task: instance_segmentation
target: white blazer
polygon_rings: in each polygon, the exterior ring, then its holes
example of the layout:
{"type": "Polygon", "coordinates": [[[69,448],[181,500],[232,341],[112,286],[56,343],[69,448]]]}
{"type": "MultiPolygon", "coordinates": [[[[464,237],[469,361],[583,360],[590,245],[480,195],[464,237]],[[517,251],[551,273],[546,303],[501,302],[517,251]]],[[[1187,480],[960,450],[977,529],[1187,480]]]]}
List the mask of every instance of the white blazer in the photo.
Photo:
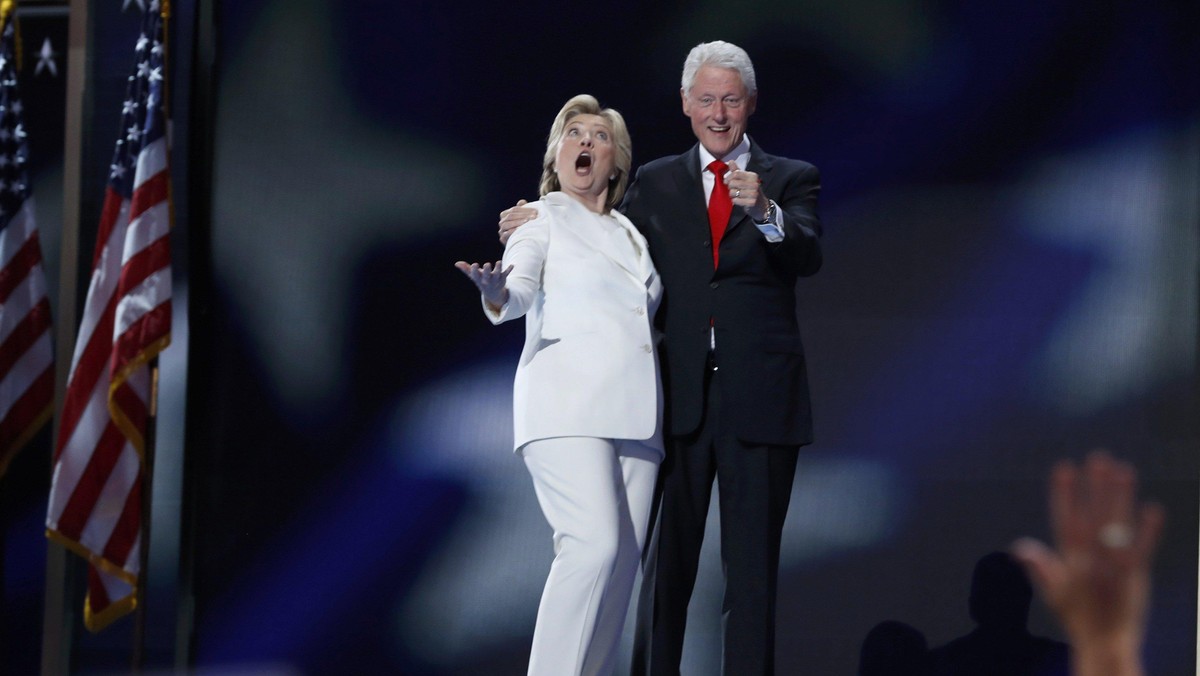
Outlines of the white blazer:
{"type": "Polygon", "coordinates": [[[628,219],[614,209],[605,215],[596,214],[565,193],[553,192],[534,204],[539,216],[517,229],[507,242],[502,265],[514,267],[507,279],[508,302],[496,313],[483,306],[493,324],[526,316],[526,338],[514,381],[514,450],[533,440],[564,436],[643,440],[662,452],[663,394],[657,359],[657,334],[651,326],[663,289],[648,252],[646,241],[628,219]]]}

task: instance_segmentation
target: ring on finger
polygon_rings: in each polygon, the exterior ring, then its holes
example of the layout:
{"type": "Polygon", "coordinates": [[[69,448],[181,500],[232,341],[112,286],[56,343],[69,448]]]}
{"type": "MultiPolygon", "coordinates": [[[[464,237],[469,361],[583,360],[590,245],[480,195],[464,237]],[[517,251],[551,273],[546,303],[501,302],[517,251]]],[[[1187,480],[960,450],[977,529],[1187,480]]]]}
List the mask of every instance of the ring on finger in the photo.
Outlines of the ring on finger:
{"type": "Polygon", "coordinates": [[[1132,529],[1129,525],[1118,522],[1111,522],[1102,527],[1098,535],[1099,542],[1106,547],[1114,549],[1121,549],[1129,547],[1133,541],[1133,533],[1132,529]]]}
{"type": "Polygon", "coordinates": [[[736,189],[735,192],[734,197],[735,199],[740,197],[741,191],[741,189],[736,189]]]}

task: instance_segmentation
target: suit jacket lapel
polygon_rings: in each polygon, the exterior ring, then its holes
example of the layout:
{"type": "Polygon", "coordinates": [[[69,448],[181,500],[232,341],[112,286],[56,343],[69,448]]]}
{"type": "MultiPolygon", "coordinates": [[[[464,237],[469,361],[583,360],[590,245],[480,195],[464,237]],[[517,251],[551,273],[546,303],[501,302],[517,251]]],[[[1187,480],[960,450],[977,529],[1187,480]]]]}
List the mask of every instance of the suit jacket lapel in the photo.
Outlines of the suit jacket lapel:
{"type": "Polygon", "coordinates": [[[613,216],[636,248],[636,258],[629,256],[629,264],[635,265],[634,269],[629,268],[622,260],[613,259],[633,275],[638,281],[647,286],[651,283],[654,270],[652,260],[649,254],[648,244],[645,238],[625,216],[619,212],[613,211],[613,216]]]}
{"type": "Polygon", "coordinates": [[[673,173],[679,195],[685,196],[677,202],[683,212],[681,220],[686,223],[700,223],[704,225],[704,231],[708,232],[708,208],[704,192],[700,166],[699,149],[699,144],[692,147],[688,152],[679,155],[676,159],[673,173]]]}
{"type": "Polygon", "coordinates": [[[763,179],[765,185],[767,177],[773,167],[772,157],[762,150],[752,139],[750,149],[751,157],[747,169],[756,173],[763,179]]]}
{"type": "MultiPolygon", "coordinates": [[[[599,252],[644,284],[646,275],[642,275],[640,258],[645,256],[646,246],[643,238],[638,245],[642,251],[642,256],[635,255],[633,243],[617,239],[613,234],[596,227],[590,220],[591,213],[584,206],[565,194],[557,194],[550,198],[552,204],[562,210],[563,217],[561,223],[568,224],[566,229],[581,240],[589,247],[599,252]]],[[[617,227],[624,231],[636,231],[624,216],[614,212],[617,227]]]]}

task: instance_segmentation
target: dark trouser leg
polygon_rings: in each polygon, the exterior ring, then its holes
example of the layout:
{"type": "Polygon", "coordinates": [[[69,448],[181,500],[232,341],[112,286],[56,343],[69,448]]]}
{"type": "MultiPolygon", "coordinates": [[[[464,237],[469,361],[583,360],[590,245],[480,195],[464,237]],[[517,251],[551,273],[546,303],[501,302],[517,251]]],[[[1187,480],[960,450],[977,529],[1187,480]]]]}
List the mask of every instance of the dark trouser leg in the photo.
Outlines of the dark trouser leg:
{"type": "Polygon", "coordinates": [[[726,581],[723,609],[724,642],[723,673],[729,676],[768,676],[774,673],[776,598],[781,534],[790,499],[797,462],[798,446],[754,446],[744,444],[731,435],[720,435],[715,439],[721,522],[721,552],[726,581]]]}
{"type": "Polygon", "coordinates": [[[643,586],[640,594],[632,676],[674,676],[679,674],[689,600],[694,587],[716,466],[713,452],[710,405],[700,429],[688,438],[670,440],[660,475],[661,498],[657,525],[644,566],[643,586]]]}

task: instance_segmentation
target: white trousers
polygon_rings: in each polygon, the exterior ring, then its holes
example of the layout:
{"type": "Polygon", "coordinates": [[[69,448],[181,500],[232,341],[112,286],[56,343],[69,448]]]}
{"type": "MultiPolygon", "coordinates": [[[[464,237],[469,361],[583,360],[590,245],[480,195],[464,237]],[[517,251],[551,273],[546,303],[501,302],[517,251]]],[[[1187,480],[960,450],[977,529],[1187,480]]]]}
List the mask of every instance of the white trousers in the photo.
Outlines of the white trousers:
{"type": "Polygon", "coordinates": [[[543,513],[552,528],[555,556],[545,585],[538,612],[528,672],[529,676],[605,675],[613,672],[619,642],[645,540],[661,452],[637,441],[578,437],[561,437],[530,442],[521,449],[543,513]]]}

